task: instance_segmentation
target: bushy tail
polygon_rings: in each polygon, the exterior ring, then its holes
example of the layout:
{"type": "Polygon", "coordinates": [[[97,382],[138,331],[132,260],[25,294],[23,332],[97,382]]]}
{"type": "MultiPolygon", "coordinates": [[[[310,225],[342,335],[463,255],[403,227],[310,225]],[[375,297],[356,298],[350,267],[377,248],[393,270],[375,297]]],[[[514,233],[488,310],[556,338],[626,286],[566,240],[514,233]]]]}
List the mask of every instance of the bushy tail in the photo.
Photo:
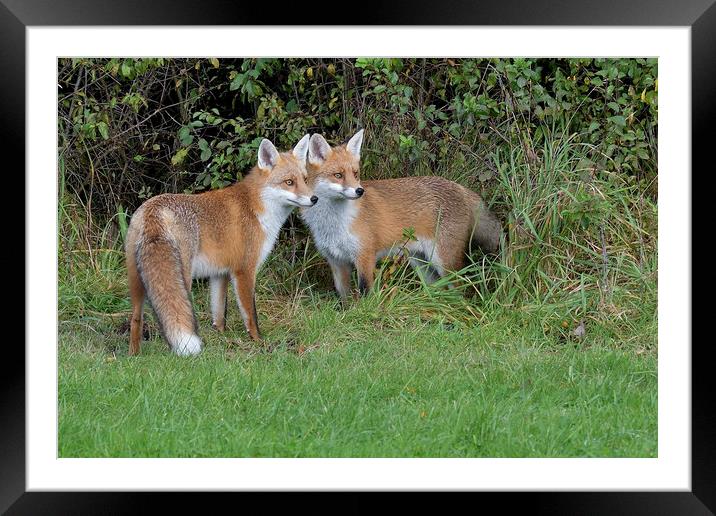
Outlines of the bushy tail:
{"type": "Polygon", "coordinates": [[[179,249],[172,240],[160,232],[145,232],[136,247],[136,264],[149,300],[158,318],[164,335],[174,352],[180,355],[192,355],[201,352],[202,343],[197,334],[197,325],[191,303],[189,289],[192,284],[187,285],[185,273],[179,249]]]}
{"type": "Polygon", "coordinates": [[[474,219],[472,238],[473,245],[477,245],[484,251],[490,253],[495,253],[499,250],[501,237],[503,233],[502,225],[495,215],[489,209],[481,198],[475,194],[473,207],[474,219]]]}

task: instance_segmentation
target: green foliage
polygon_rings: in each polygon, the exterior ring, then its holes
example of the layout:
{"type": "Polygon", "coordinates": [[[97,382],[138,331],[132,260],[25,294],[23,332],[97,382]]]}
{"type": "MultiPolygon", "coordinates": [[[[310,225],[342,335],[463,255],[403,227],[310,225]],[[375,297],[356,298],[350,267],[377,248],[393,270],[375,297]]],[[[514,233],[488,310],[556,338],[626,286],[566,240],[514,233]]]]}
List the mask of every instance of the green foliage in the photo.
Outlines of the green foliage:
{"type": "Polygon", "coordinates": [[[431,172],[447,158],[457,167],[471,169],[462,182],[491,189],[497,185],[496,168],[487,156],[502,147],[541,137],[545,127],[558,128],[576,134],[576,141],[594,146],[590,158],[598,170],[613,171],[654,187],[658,104],[657,59],[430,59],[368,58],[346,59],[195,59],[129,58],[97,59],[60,59],[58,92],[60,151],[67,163],[67,187],[91,206],[97,216],[111,217],[120,203],[132,211],[148,196],[168,191],[198,191],[222,187],[234,181],[254,165],[258,142],[265,136],[285,150],[307,132],[321,132],[333,141],[343,141],[358,127],[367,128],[364,165],[366,178],[431,172]]]}

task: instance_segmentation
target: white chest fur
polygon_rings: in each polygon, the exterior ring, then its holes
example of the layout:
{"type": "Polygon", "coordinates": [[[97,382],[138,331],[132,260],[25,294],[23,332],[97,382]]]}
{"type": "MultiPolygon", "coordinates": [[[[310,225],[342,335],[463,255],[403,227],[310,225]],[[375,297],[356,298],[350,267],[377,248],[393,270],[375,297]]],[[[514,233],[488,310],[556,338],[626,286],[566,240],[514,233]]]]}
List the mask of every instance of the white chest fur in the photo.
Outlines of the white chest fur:
{"type": "Polygon", "coordinates": [[[259,222],[264,232],[264,239],[259,254],[259,259],[257,263],[257,270],[261,266],[272,250],[278,237],[281,228],[292,211],[293,207],[287,205],[281,201],[271,188],[266,188],[262,194],[261,198],[264,206],[264,210],[258,217],[259,222]]]}
{"type": "Polygon", "coordinates": [[[302,217],[310,229],[318,250],[327,258],[344,262],[352,263],[356,260],[360,246],[357,236],[351,232],[351,226],[357,214],[356,204],[352,201],[347,199],[323,199],[319,197],[319,201],[314,207],[302,211],[302,217]]]}

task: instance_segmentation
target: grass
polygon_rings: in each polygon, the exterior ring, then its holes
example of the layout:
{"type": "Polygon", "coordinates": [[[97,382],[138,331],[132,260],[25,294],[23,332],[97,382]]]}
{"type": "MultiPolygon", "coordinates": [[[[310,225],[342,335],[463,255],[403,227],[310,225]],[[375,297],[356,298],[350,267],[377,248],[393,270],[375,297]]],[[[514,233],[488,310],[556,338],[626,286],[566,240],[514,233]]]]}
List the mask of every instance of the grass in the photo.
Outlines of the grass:
{"type": "MultiPolygon", "coordinates": [[[[233,330],[221,335],[209,329],[208,315],[202,311],[200,316],[206,348],[200,356],[187,360],[168,354],[164,340],[156,338],[144,343],[142,358],[126,357],[127,336],[115,335],[116,327],[109,323],[90,329],[68,323],[60,332],[60,456],[125,457],[365,456],[514,457],[654,456],[656,452],[656,362],[653,337],[648,328],[628,345],[592,328],[587,343],[542,335],[529,314],[503,313],[477,326],[410,319],[400,328],[369,300],[340,311],[327,299],[320,303],[302,302],[292,326],[279,319],[262,317],[269,349],[248,343],[235,309],[229,324],[233,330]]],[[[271,312],[272,307],[264,300],[261,313],[271,312]]]]}
{"type": "Polygon", "coordinates": [[[256,295],[264,344],[249,342],[234,302],[230,302],[227,333],[211,331],[206,283],[196,282],[194,299],[205,351],[192,359],[171,356],[151,314],[147,317],[149,334],[140,357],[127,357],[129,305],[121,245],[126,219],[121,206],[115,219],[99,229],[89,218],[90,210],[61,189],[59,275],[59,455],[63,457],[366,457],[656,457],[657,450],[657,301],[656,204],[629,178],[595,170],[589,157],[599,150],[576,143],[570,135],[556,134],[540,142],[531,142],[532,158],[520,144],[489,157],[499,170],[492,205],[506,225],[506,238],[497,258],[473,254],[474,262],[434,285],[426,286],[400,260],[381,264],[376,291],[341,308],[330,289],[330,272],[295,219],[260,274],[256,295]]]}

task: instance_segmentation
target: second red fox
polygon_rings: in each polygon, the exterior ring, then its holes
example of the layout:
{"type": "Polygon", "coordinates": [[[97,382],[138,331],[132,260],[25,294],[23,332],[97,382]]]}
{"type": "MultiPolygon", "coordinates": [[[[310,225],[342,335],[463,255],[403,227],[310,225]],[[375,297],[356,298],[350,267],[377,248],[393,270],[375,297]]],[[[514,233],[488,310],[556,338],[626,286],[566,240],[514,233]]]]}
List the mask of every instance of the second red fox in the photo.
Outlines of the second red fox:
{"type": "Polygon", "coordinates": [[[320,134],[311,135],[308,156],[308,184],[322,200],[315,208],[301,210],[301,217],[309,227],[317,248],[330,264],[336,290],[343,299],[349,294],[352,268],[357,267],[360,290],[365,291],[373,286],[375,265],[378,259],[396,252],[405,240],[403,229],[413,227],[416,239],[407,243],[411,263],[429,282],[451,270],[458,270],[464,266],[466,253],[471,241],[488,253],[498,251],[502,232],[501,224],[478,194],[456,183],[438,176],[421,176],[382,180],[360,181],[360,151],[364,133],[361,129],[344,145],[331,147],[320,134]]]}

